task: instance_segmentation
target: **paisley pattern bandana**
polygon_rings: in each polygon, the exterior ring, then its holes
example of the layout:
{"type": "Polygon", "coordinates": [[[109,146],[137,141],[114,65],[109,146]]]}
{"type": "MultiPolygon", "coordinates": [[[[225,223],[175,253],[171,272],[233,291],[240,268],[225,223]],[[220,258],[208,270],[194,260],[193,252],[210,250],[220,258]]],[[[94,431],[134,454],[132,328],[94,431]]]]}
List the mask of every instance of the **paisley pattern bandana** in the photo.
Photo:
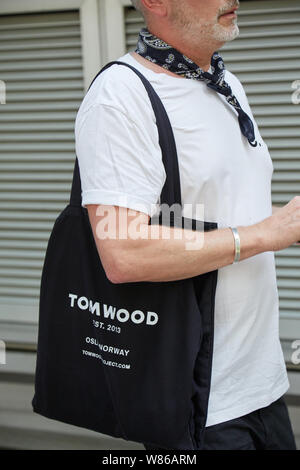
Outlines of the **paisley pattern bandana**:
{"type": "Polygon", "coordinates": [[[152,62],[168,70],[185,78],[204,81],[208,87],[225,96],[227,101],[237,112],[238,116],[238,120],[242,134],[246,137],[251,146],[256,147],[258,142],[255,139],[255,132],[253,123],[251,119],[243,110],[237,99],[234,95],[230,86],[225,80],[225,65],[220,55],[216,51],[211,58],[211,73],[203,71],[199,66],[190,59],[159,38],[151,34],[146,28],[142,28],[139,34],[137,46],[135,52],[152,62]]]}

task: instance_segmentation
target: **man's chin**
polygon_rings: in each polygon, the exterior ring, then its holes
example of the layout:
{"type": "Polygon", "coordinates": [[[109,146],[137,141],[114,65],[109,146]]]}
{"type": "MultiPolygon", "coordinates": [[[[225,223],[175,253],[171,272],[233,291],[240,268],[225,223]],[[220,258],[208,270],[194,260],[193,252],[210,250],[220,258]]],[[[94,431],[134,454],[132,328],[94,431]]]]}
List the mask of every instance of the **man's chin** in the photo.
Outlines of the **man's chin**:
{"type": "Polygon", "coordinates": [[[217,26],[214,31],[214,39],[221,42],[226,43],[224,42],[229,42],[235,39],[239,36],[239,28],[237,24],[234,24],[229,27],[226,27],[218,25],[217,26]]]}
{"type": "Polygon", "coordinates": [[[228,40],[233,40],[235,39],[239,36],[240,32],[239,28],[237,24],[236,23],[233,27],[233,31],[231,32],[232,36],[232,38],[228,40]]]}

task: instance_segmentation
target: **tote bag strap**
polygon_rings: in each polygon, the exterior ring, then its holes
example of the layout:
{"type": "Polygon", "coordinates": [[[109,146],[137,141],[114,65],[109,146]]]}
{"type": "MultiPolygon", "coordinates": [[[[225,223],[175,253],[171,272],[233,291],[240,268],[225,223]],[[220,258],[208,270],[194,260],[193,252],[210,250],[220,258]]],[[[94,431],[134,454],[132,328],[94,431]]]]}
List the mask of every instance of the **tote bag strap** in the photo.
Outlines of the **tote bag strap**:
{"type": "MultiPolygon", "coordinates": [[[[90,85],[89,89],[97,77],[105,70],[114,64],[126,66],[136,73],[141,80],[148,94],[155,115],[159,138],[159,142],[162,153],[162,158],[166,174],[166,180],[161,193],[160,204],[166,203],[169,207],[176,203],[182,206],[180,181],[177,152],[173,131],[166,111],[159,97],[150,83],[139,71],[132,66],[126,63],[118,61],[113,61],[104,66],[96,75],[90,85]]],[[[76,157],[74,169],[70,201],[70,205],[77,206],[81,206],[82,199],[81,196],[81,184],[78,163],[78,158],[76,157]]],[[[180,220],[179,225],[182,225],[180,220]]]]}

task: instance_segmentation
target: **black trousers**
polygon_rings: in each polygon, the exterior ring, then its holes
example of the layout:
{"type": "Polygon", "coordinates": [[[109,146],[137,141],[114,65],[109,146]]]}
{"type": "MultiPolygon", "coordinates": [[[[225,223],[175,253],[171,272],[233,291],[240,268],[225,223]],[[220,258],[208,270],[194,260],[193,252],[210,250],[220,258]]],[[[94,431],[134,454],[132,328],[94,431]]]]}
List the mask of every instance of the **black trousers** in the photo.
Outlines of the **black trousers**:
{"type": "MultiPolygon", "coordinates": [[[[268,406],[257,410],[241,417],[204,428],[204,446],[200,450],[297,450],[294,436],[286,404],[283,397],[277,400],[268,406]]],[[[145,450],[154,450],[155,448],[144,444],[145,450]]],[[[155,449],[159,451],[164,449],[155,449]]]]}

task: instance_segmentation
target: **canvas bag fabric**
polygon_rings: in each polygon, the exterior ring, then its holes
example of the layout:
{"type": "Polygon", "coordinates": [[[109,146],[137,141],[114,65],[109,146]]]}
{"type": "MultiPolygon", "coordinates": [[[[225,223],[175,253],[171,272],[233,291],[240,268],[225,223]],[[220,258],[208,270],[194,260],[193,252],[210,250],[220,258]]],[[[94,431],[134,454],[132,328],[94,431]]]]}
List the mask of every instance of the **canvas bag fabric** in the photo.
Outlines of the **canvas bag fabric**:
{"type": "MultiPolygon", "coordinates": [[[[109,281],[100,260],[86,208],[81,206],[81,187],[78,161],[76,157],[75,162],[70,202],[55,220],[48,243],[42,272],[39,305],[39,324],[34,396],[32,401],[33,411],[46,417],[99,432],[106,435],[174,450],[200,450],[207,414],[212,362],[214,318],[214,302],[218,270],[187,279],[162,282],[134,282],[117,284],[109,281]]],[[[155,114],[164,167],[167,175],[160,199],[161,204],[182,204],[176,146],[170,122],[162,102],[149,82],[137,69],[125,63],[115,61],[106,65],[96,76],[114,64],[129,67],[142,80],[155,114]]],[[[185,227],[188,220],[193,230],[199,230],[199,223],[191,219],[171,217],[170,226],[185,227]]],[[[217,229],[217,223],[204,221],[200,230],[207,231],[217,229]]],[[[151,217],[148,224],[165,223],[160,215],[151,217]]]]}

